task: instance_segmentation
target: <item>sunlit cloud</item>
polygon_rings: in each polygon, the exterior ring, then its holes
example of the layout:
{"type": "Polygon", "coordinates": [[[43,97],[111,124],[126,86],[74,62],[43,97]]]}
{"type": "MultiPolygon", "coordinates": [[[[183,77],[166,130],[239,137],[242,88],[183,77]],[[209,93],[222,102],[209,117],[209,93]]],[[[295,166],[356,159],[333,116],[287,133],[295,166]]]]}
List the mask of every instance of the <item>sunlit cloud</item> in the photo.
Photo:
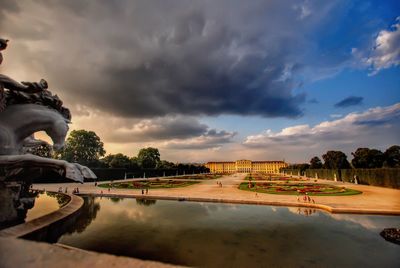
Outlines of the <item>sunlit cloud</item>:
{"type": "Polygon", "coordinates": [[[251,135],[245,138],[243,145],[248,147],[257,148],[261,147],[274,151],[278,150],[289,151],[303,151],[307,155],[311,153],[322,154],[328,149],[340,149],[347,152],[359,146],[365,146],[365,145],[381,147],[388,146],[399,143],[399,138],[400,126],[398,123],[400,120],[400,102],[394,105],[386,107],[378,107],[359,113],[351,113],[342,118],[331,121],[325,121],[313,126],[307,124],[303,125],[297,125],[285,128],[280,131],[275,132],[268,130],[256,135],[251,135]]]}

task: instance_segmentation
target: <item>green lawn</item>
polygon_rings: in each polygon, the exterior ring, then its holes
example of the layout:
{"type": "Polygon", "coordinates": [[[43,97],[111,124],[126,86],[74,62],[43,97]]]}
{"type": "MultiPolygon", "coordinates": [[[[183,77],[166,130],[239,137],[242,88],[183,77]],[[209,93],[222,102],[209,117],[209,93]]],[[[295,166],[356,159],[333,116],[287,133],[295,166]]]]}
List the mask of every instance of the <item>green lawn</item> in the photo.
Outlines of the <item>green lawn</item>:
{"type": "Polygon", "coordinates": [[[269,183],[265,182],[261,183],[251,183],[251,188],[249,188],[249,182],[244,182],[239,185],[239,189],[244,190],[262,193],[274,194],[289,195],[307,194],[311,196],[340,196],[361,194],[363,192],[343,187],[339,187],[332,185],[327,184],[309,183],[269,183]]]}

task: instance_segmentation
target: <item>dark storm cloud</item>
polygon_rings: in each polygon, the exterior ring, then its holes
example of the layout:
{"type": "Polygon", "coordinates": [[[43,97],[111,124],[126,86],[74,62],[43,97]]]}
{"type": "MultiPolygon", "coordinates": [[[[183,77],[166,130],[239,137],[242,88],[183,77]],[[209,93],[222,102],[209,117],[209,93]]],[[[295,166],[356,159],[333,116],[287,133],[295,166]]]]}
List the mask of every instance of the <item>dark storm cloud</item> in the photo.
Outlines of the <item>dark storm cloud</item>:
{"type": "Polygon", "coordinates": [[[237,133],[232,131],[219,130],[212,128],[201,122],[196,117],[182,116],[169,116],[147,119],[132,119],[121,117],[111,117],[104,113],[89,112],[88,114],[83,114],[77,118],[73,125],[77,125],[87,127],[91,130],[96,132],[104,140],[116,146],[124,145],[131,143],[140,146],[157,146],[165,148],[186,149],[190,148],[205,149],[219,147],[224,144],[233,142],[233,139],[237,133]]]}
{"type": "Polygon", "coordinates": [[[113,129],[113,131],[109,132],[106,137],[110,142],[121,143],[151,141],[175,139],[188,139],[206,134],[210,131],[208,126],[199,122],[197,119],[188,117],[182,117],[174,118],[165,117],[149,120],[142,120],[134,124],[130,127],[119,127],[113,129]]]}
{"type": "Polygon", "coordinates": [[[348,108],[346,107],[361,105],[362,103],[364,98],[362,97],[352,96],[350,96],[340,101],[334,105],[334,107],[339,108],[348,108]]]}
{"type": "Polygon", "coordinates": [[[297,117],[302,115],[301,105],[305,100],[305,95],[292,92],[300,81],[294,81],[293,75],[306,69],[303,54],[312,47],[303,33],[313,28],[314,22],[319,20],[328,11],[320,6],[317,15],[313,15],[314,3],[307,1],[307,13],[297,1],[176,1],[51,1],[25,2],[21,4],[18,16],[8,16],[6,25],[7,33],[18,42],[24,42],[30,49],[22,52],[21,59],[27,52],[37,68],[68,103],[84,105],[124,117],[148,118],[169,115],[218,115],[222,114],[257,115],[268,117],[297,117]],[[28,40],[43,40],[35,43],[28,40]]]}
{"type": "MultiPolygon", "coordinates": [[[[0,14],[7,14],[9,12],[13,13],[18,12],[19,12],[20,9],[18,3],[16,1],[12,0],[2,0],[1,5],[1,6],[0,14]]],[[[1,22],[1,17],[0,20],[1,22]]]]}
{"type": "MultiPolygon", "coordinates": [[[[6,15],[9,14],[13,14],[18,13],[20,9],[18,4],[16,1],[12,0],[2,0],[0,7],[0,25],[3,30],[3,24],[6,19],[6,15]]],[[[0,38],[5,38],[5,36],[0,36],[0,38]]],[[[0,34],[4,34],[5,33],[0,33],[0,34]]]]}
{"type": "Polygon", "coordinates": [[[174,140],[167,142],[164,146],[164,148],[173,149],[183,150],[210,149],[215,149],[220,148],[223,144],[231,143],[233,138],[237,133],[233,132],[223,131],[218,131],[214,129],[210,129],[202,135],[191,139],[183,140],[174,140]]]}

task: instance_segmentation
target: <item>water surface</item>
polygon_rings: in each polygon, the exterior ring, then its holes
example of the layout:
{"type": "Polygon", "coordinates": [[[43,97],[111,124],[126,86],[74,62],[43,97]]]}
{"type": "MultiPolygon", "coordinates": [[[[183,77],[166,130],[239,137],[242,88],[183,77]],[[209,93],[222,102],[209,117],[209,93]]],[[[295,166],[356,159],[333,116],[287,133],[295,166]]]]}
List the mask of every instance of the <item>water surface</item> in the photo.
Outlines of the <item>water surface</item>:
{"type": "Polygon", "coordinates": [[[339,214],[330,214],[319,210],[266,206],[168,201],[86,197],[84,210],[75,226],[77,231],[70,231],[59,238],[58,242],[83,249],[183,265],[210,267],[329,267],[400,267],[400,246],[386,241],[378,234],[384,227],[400,227],[400,217],[339,214]],[[80,221],[83,225],[79,226],[80,221]]]}
{"type": "Polygon", "coordinates": [[[36,197],[34,201],[34,205],[30,210],[29,208],[26,214],[25,222],[38,218],[56,211],[66,204],[69,200],[69,198],[65,196],[59,194],[46,192],[39,192],[36,197]]]}
{"type": "Polygon", "coordinates": [[[18,186],[2,187],[0,185],[0,230],[6,228],[26,222],[40,217],[55,211],[64,205],[69,202],[69,196],[61,195],[57,193],[52,193],[41,191],[35,191],[27,190],[17,185],[18,186]]]}

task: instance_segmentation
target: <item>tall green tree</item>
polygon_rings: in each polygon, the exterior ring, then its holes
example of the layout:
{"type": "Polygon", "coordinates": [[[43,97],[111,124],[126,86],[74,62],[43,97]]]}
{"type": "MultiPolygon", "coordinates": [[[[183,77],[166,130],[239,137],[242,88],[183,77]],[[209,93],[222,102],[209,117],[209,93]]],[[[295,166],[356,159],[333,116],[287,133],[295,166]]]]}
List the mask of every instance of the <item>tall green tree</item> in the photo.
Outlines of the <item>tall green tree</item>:
{"type": "Polygon", "coordinates": [[[164,160],[160,160],[162,161],[158,162],[157,167],[157,169],[174,169],[176,167],[174,163],[164,160]]]}
{"type": "Polygon", "coordinates": [[[93,166],[98,164],[99,158],[105,155],[104,144],[96,134],[96,133],[92,131],[80,130],[73,130],[67,139],[64,149],[58,152],[58,158],[71,162],[76,162],[85,165],[93,166]]]}
{"type": "Polygon", "coordinates": [[[157,148],[149,147],[148,148],[144,148],[140,150],[137,157],[139,165],[143,168],[156,168],[158,163],[160,162],[160,154],[158,149],[157,148]]]}
{"type": "Polygon", "coordinates": [[[345,169],[350,168],[350,165],[347,159],[347,157],[343,152],[339,151],[328,151],[327,153],[322,156],[322,157],[324,161],[324,168],[331,169],[345,169]]]}
{"type": "Polygon", "coordinates": [[[385,159],[384,164],[385,167],[400,167],[400,146],[396,145],[394,145],[390,147],[385,151],[384,156],[385,159]]]}
{"type": "Polygon", "coordinates": [[[140,167],[139,162],[137,157],[132,157],[131,159],[130,157],[131,167],[133,169],[139,169],[140,167]]]}
{"type": "Polygon", "coordinates": [[[353,154],[352,152],[353,158],[351,162],[352,162],[353,167],[358,168],[381,168],[383,164],[384,160],[384,154],[380,151],[375,149],[363,148],[358,148],[353,154]]]}
{"type": "Polygon", "coordinates": [[[323,165],[321,159],[318,157],[317,156],[313,157],[310,161],[310,169],[319,169],[323,167],[323,165]]]}
{"type": "Polygon", "coordinates": [[[305,170],[309,169],[310,168],[310,164],[306,163],[301,163],[297,164],[294,164],[290,165],[283,169],[295,170],[299,170],[302,176],[304,174],[305,170]]]}
{"type": "Polygon", "coordinates": [[[119,154],[112,154],[108,155],[101,160],[109,167],[112,168],[130,168],[132,164],[130,158],[127,156],[121,153],[117,153],[119,154]]]}

